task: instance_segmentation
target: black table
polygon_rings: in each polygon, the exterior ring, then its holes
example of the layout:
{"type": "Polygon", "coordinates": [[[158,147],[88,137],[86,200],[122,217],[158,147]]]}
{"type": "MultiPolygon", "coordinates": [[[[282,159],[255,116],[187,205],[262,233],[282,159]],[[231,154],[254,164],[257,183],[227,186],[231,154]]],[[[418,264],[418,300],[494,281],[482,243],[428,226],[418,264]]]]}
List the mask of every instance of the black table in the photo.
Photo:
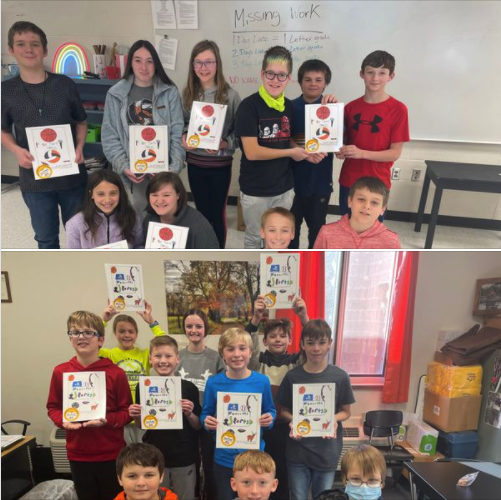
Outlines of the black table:
{"type": "Polygon", "coordinates": [[[436,161],[425,161],[427,168],[418,209],[417,219],[415,225],[415,231],[420,232],[429,189],[430,181],[433,181],[436,186],[425,245],[427,249],[432,248],[433,241],[443,189],[477,192],[501,193],[501,166],[444,162],[436,161]]]}
{"type": "Polygon", "coordinates": [[[409,472],[409,477],[411,488],[411,498],[414,500],[414,490],[413,485],[415,485],[420,493],[424,493],[432,500],[498,500],[501,496],[501,478],[485,473],[480,471],[477,478],[471,486],[465,487],[456,486],[458,480],[463,476],[477,471],[471,467],[459,462],[407,462],[403,465],[409,472]]]}

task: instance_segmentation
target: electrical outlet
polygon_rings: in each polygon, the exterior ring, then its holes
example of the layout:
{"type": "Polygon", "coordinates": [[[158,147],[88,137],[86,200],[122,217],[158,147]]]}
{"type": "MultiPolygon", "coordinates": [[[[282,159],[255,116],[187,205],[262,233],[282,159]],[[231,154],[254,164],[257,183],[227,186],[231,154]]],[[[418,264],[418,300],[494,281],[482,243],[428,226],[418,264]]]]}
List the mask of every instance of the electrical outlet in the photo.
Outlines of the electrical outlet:
{"type": "Polygon", "coordinates": [[[419,181],[421,173],[421,169],[413,169],[411,179],[411,181],[415,182],[419,181]]]}
{"type": "Polygon", "coordinates": [[[399,180],[400,178],[400,167],[393,167],[392,172],[392,180],[399,180]]]}

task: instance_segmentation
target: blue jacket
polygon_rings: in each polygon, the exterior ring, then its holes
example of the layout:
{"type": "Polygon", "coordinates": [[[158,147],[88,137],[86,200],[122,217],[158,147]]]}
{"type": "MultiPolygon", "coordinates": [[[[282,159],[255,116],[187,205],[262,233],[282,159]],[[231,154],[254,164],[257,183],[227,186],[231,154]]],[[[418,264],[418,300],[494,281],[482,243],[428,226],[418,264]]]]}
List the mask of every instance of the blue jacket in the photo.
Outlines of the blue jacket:
{"type": "MultiPolygon", "coordinates": [[[[131,75],[128,79],[123,79],[109,89],[106,99],[101,136],[104,154],[111,163],[114,171],[120,174],[126,179],[123,172],[130,168],[129,155],[129,124],[127,119],[128,97],[135,77],[131,75]]],[[[167,125],[169,137],[169,170],[179,173],[184,165],[185,151],[181,144],[181,140],[184,123],[183,113],[179,93],[175,85],[167,85],[155,76],[152,104],[153,108],[153,121],[155,125],[167,125]]]]}

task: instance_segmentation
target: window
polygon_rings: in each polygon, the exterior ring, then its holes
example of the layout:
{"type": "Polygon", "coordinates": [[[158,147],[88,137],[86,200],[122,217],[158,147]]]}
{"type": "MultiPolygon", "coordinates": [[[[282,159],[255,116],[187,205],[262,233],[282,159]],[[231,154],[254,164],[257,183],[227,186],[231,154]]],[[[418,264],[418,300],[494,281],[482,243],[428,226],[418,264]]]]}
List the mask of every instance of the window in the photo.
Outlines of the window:
{"type": "Polygon", "coordinates": [[[388,335],[391,322],[391,308],[394,290],[397,252],[325,252],[326,278],[326,318],[334,333],[334,345],[333,359],[336,365],[347,371],[351,378],[352,385],[383,385],[384,377],[388,335]]]}

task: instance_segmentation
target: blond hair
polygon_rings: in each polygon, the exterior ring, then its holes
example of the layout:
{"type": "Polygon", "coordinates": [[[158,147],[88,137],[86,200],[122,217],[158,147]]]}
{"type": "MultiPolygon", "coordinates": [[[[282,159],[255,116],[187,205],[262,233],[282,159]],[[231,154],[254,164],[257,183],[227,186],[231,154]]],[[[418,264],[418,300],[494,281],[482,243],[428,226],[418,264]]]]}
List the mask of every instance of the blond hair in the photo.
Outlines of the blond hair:
{"type": "Polygon", "coordinates": [[[154,348],[158,348],[164,346],[170,347],[174,350],[177,356],[179,350],[177,341],[173,337],[166,335],[162,335],[154,337],[150,341],[150,355],[154,348]]]}
{"type": "Polygon", "coordinates": [[[223,357],[223,350],[229,345],[239,341],[243,341],[251,350],[252,348],[252,340],[250,334],[243,329],[234,327],[227,330],[220,336],[218,347],[218,351],[221,357],[223,357]]]}
{"type": "Polygon", "coordinates": [[[76,311],[71,313],[67,321],[67,327],[69,331],[73,326],[83,327],[87,327],[95,329],[100,337],[104,337],[105,333],[103,321],[100,317],[93,313],[88,311],[76,311]]]}
{"type": "Polygon", "coordinates": [[[272,474],[275,478],[276,469],[275,462],[269,454],[265,452],[257,450],[249,450],[239,454],[235,459],[233,469],[233,476],[237,472],[245,471],[246,469],[250,469],[259,474],[272,474]]]}
{"type": "Polygon", "coordinates": [[[279,215],[287,219],[290,223],[293,231],[295,230],[295,218],[293,214],[288,210],[282,207],[276,207],[268,209],[264,212],[261,218],[261,228],[264,230],[266,226],[266,222],[269,217],[274,214],[279,215]]]}
{"type": "Polygon", "coordinates": [[[346,481],[350,470],[354,465],[357,466],[363,476],[367,477],[379,472],[383,483],[384,484],[387,469],[385,459],[381,452],[373,446],[361,444],[350,448],[344,455],[341,461],[341,472],[342,480],[346,481]]]}

